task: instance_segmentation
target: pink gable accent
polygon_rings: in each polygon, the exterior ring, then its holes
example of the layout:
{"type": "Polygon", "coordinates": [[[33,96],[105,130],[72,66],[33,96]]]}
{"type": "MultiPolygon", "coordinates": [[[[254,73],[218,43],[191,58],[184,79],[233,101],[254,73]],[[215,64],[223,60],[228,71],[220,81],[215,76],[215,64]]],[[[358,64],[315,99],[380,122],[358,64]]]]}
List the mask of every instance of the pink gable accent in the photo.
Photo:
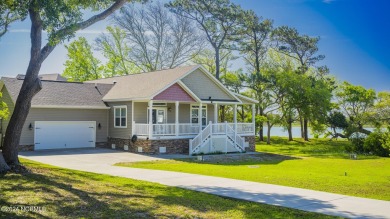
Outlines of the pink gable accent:
{"type": "Polygon", "coordinates": [[[174,101],[194,102],[196,102],[181,86],[176,83],[174,84],[157,95],[155,96],[153,100],[157,100],[174,101]]]}

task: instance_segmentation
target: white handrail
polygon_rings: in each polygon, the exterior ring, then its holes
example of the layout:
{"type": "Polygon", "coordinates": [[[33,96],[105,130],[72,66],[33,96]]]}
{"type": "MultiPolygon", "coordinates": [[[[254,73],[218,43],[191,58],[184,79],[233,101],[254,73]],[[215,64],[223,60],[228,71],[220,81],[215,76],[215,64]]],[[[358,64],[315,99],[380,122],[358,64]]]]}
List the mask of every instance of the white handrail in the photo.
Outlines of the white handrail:
{"type": "Polygon", "coordinates": [[[212,128],[212,123],[210,122],[194,139],[190,140],[190,155],[194,154],[202,145],[202,143],[208,139],[210,136],[211,138],[212,128]]]}

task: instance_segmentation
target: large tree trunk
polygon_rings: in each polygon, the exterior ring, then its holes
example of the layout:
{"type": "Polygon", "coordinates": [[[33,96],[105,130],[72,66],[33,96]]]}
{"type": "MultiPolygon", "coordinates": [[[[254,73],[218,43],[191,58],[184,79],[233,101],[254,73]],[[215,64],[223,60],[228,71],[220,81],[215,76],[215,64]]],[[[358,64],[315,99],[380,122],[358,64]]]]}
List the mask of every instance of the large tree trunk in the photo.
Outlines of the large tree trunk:
{"type": "Polygon", "coordinates": [[[6,173],[6,172],[10,170],[10,168],[5,161],[2,153],[0,153],[0,174],[6,173]]]}
{"type": "Polygon", "coordinates": [[[264,141],[264,124],[262,123],[260,123],[259,128],[259,139],[260,141],[264,141]]]}
{"type": "Polygon", "coordinates": [[[309,141],[308,134],[308,121],[305,117],[303,122],[304,124],[304,139],[305,141],[309,141]]]}
{"type": "MultiPolygon", "coordinates": [[[[25,121],[30,109],[32,98],[42,89],[42,85],[38,76],[42,63],[55,48],[56,44],[51,44],[49,43],[42,47],[42,21],[40,16],[41,10],[35,1],[30,3],[29,10],[28,10],[31,21],[31,28],[30,37],[31,41],[30,60],[22,86],[15,104],[14,110],[9,122],[5,135],[3,146],[3,154],[5,162],[12,168],[19,166],[18,153],[18,149],[20,138],[25,121]]],[[[114,2],[111,6],[99,14],[95,15],[84,21],[67,27],[57,31],[57,35],[62,35],[69,36],[75,31],[86,28],[99,21],[104,19],[121,7],[128,1],[124,0],[119,0],[114,2]]],[[[0,172],[5,170],[6,167],[3,164],[0,168],[0,172]]]]}
{"type": "Polygon", "coordinates": [[[271,137],[270,137],[272,125],[268,122],[267,123],[267,128],[268,126],[267,131],[267,144],[270,144],[270,141],[271,137]]]}
{"type": "Polygon", "coordinates": [[[219,48],[215,47],[215,57],[216,71],[215,73],[217,81],[218,80],[220,80],[220,53],[219,48]]]}
{"type": "Polygon", "coordinates": [[[3,152],[4,158],[8,165],[19,165],[18,154],[18,149],[20,138],[25,121],[30,109],[32,97],[41,90],[42,86],[39,78],[38,77],[39,72],[43,60],[41,54],[42,21],[39,16],[39,13],[31,9],[29,12],[32,23],[30,36],[31,40],[30,62],[22,86],[15,104],[14,110],[9,122],[5,135],[3,147],[3,152]]]}
{"type": "MultiPolygon", "coordinates": [[[[262,121],[260,124],[259,135],[259,139],[260,141],[264,141],[264,125],[262,121]]],[[[260,115],[263,116],[264,116],[264,113],[262,108],[260,107],[259,106],[260,115]]]]}
{"type": "Polygon", "coordinates": [[[290,122],[288,122],[287,128],[289,141],[293,141],[292,130],[292,123],[290,122]]]}
{"type": "Polygon", "coordinates": [[[304,138],[305,134],[304,132],[304,128],[303,119],[301,115],[299,115],[300,121],[300,126],[301,134],[301,138],[304,138]]]}

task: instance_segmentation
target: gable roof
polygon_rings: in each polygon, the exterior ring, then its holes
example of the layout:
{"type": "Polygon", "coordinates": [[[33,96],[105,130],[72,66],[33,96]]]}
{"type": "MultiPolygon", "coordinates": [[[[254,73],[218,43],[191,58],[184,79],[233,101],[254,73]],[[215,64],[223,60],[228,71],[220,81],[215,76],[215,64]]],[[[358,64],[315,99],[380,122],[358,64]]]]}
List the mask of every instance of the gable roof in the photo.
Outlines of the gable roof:
{"type": "MultiPolygon", "coordinates": [[[[102,100],[103,96],[106,95],[113,86],[112,84],[95,84],[85,83],[76,83],[57,81],[42,81],[42,90],[34,96],[32,103],[32,107],[65,108],[90,108],[103,109],[107,108],[106,104],[102,100]]],[[[23,80],[12,78],[2,77],[1,79],[9,93],[14,104],[15,103],[21,88],[23,80]]]]}
{"type": "Polygon", "coordinates": [[[171,85],[175,83],[182,77],[200,67],[198,66],[186,66],[184,67],[179,67],[172,69],[162,70],[151,72],[135,74],[123,76],[101,79],[90,81],[85,82],[88,83],[93,83],[116,84],[103,98],[104,101],[144,100],[148,100],[155,95],[159,93],[171,85]]]}
{"type": "MultiPolygon", "coordinates": [[[[41,80],[54,81],[67,81],[67,79],[59,74],[60,73],[54,73],[52,74],[40,74],[39,77],[41,80]]],[[[19,79],[23,80],[25,77],[25,75],[21,74],[19,74],[15,77],[18,79],[19,79]]]]}

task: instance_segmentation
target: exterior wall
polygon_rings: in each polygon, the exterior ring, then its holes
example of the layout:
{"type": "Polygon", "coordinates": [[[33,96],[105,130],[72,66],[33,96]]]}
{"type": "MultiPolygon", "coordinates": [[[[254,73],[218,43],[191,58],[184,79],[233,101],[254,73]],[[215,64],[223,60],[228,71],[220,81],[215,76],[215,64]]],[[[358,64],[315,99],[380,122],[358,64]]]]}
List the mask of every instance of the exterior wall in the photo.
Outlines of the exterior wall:
{"type": "MultiPolygon", "coordinates": [[[[146,102],[135,102],[134,105],[134,121],[137,123],[141,123],[146,124],[147,122],[147,116],[148,118],[147,111],[148,103],[146,102]]],[[[186,103],[180,103],[179,106],[179,123],[190,123],[190,104],[186,103]]],[[[167,123],[175,123],[175,103],[167,103],[167,123]],[[171,111],[168,110],[168,108],[171,108],[171,111]]]]}
{"type": "Polygon", "coordinates": [[[142,147],[142,153],[155,154],[159,154],[159,147],[166,147],[166,154],[189,154],[189,139],[183,139],[161,140],[145,140],[139,139],[134,143],[129,139],[109,138],[107,147],[112,149],[112,144],[115,144],[115,149],[120,150],[124,150],[124,145],[128,146],[128,152],[138,153],[138,147],[142,147]]]}
{"type": "Polygon", "coordinates": [[[246,136],[244,137],[245,141],[245,142],[249,142],[249,147],[246,148],[246,151],[249,152],[255,152],[255,136],[246,136]]]}
{"type": "Polygon", "coordinates": [[[181,87],[177,83],[175,84],[163,91],[159,94],[154,97],[154,100],[171,101],[193,102],[197,102],[181,87]]]}
{"type": "Polygon", "coordinates": [[[180,104],[179,107],[179,122],[182,123],[188,123],[192,122],[190,120],[190,104],[180,104]]]}
{"type": "Polygon", "coordinates": [[[57,109],[31,108],[23,128],[21,137],[20,141],[20,145],[26,146],[30,145],[34,145],[34,129],[30,130],[29,128],[30,122],[35,128],[35,121],[96,121],[96,142],[107,142],[108,127],[108,123],[107,118],[108,114],[108,110],[100,109],[57,109]],[[101,126],[101,130],[97,127],[100,122],[101,126]]]}
{"type": "Polygon", "coordinates": [[[131,137],[132,129],[132,102],[115,102],[113,103],[109,103],[107,104],[111,107],[109,111],[108,120],[109,129],[108,136],[114,138],[129,138],[131,137]],[[127,128],[115,128],[114,125],[114,106],[127,106],[127,128]]]}
{"type": "Polygon", "coordinates": [[[212,121],[214,123],[215,123],[214,118],[214,105],[211,104],[207,104],[207,122],[212,121]]]}
{"type": "Polygon", "coordinates": [[[211,96],[212,99],[233,100],[236,100],[227,94],[227,93],[200,70],[197,70],[182,79],[182,81],[195,95],[201,99],[207,99],[211,96]]]}
{"type": "Polygon", "coordinates": [[[147,111],[148,103],[146,102],[134,102],[134,121],[137,123],[142,123],[146,124],[147,122],[147,111]]]}

